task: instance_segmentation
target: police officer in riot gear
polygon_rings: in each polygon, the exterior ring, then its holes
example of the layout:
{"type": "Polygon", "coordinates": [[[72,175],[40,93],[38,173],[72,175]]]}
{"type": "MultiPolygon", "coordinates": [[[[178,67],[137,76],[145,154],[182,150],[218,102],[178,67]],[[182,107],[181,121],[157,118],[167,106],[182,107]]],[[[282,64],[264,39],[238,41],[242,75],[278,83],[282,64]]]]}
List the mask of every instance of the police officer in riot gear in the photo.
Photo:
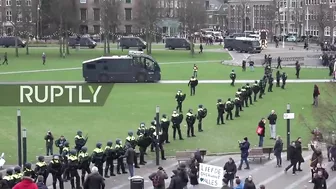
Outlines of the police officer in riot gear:
{"type": "Polygon", "coordinates": [[[88,139],[88,137],[85,137],[85,139],[82,135],[82,131],[77,131],[77,135],[75,137],[75,149],[77,150],[78,154],[79,152],[83,146],[85,146],[86,143],[88,139]]]}
{"type": "Polygon", "coordinates": [[[64,164],[64,168],[63,181],[66,182],[70,179],[70,177],[68,167],[68,158],[70,150],[69,147],[69,143],[67,142],[64,143],[64,148],[63,148],[61,156],[64,164]]]}
{"type": "Polygon", "coordinates": [[[155,140],[153,138],[153,134],[156,130],[156,122],[155,118],[152,122],[151,120],[151,125],[148,130],[148,132],[149,136],[153,139],[151,145],[150,150],[151,148],[151,152],[155,152],[154,148],[155,146],[155,140]]]}
{"type": "Polygon", "coordinates": [[[250,103],[250,105],[253,105],[252,98],[252,89],[250,85],[249,84],[248,82],[245,87],[247,93],[247,97],[250,103]]]}
{"type": "Polygon", "coordinates": [[[172,125],[173,129],[173,139],[176,140],[176,132],[178,132],[179,138],[181,140],[185,140],[182,137],[180,126],[181,123],[183,119],[183,115],[178,113],[174,109],[172,116],[171,115],[171,120],[173,127],[172,125]]]}
{"type": "Polygon", "coordinates": [[[15,181],[13,175],[13,169],[9,168],[7,169],[6,170],[6,176],[3,177],[3,180],[5,180],[9,188],[13,188],[15,184],[15,181]]]}
{"type": "Polygon", "coordinates": [[[111,176],[115,176],[114,171],[114,163],[113,161],[116,155],[115,156],[115,151],[112,145],[113,145],[113,143],[112,141],[108,141],[104,151],[105,163],[106,161],[105,165],[104,176],[105,178],[109,178],[111,176]],[[110,171],[110,176],[108,175],[108,171],[110,171]]]}
{"type": "Polygon", "coordinates": [[[83,185],[85,177],[86,174],[90,174],[91,173],[90,166],[91,161],[91,157],[87,152],[87,147],[83,146],[79,154],[78,155],[79,166],[81,170],[81,180],[83,185]]]}
{"type": "Polygon", "coordinates": [[[77,150],[75,149],[71,150],[70,151],[70,152],[68,160],[68,167],[70,175],[70,177],[71,187],[74,188],[80,189],[80,178],[78,173],[79,163],[77,155],[77,150]],[[76,186],[75,184],[76,182],[76,186]]]}
{"type": "Polygon", "coordinates": [[[222,99],[218,99],[217,102],[216,107],[217,105],[217,113],[218,111],[217,120],[217,125],[224,124],[225,124],[224,120],[224,116],[223,116],[225,112],[225,105],[222,101],[222,99]]]}
{"type": "Polygon", "coordinates": [[[60,138],[55,141],[56,148],[57,146],[59,149],[59,153],[61,156],[64,146],[64,145],[66,141],[65,137],[62,135],[60,138]]]}
{"type": "Polygon", "coordinates": [[[282,84],[281,88],[284,89],[285,89],[286,82],[287,78],[287,75],[284,71],[281,77],[282,79],[282,84]]]}
{"type": "Polygon", "coordinates": [[[264,81],[262,80],[260,80],[258,84],[260,85],[258,85],[260,90],[259,93],[259,99],[260,99],[264,98],[262,97],[264,93],[265,90],[264,85],[264,81]]]}
{"type": "Polygon", "coordinates": [[[276,87],[280,87],[280,83],[281,75],[279,69],[276,73],[276,87]]]}
{"type": "Polygon", "coordinates": [[[48,167],[46,162],[45,161],[44,156],[39,156],[38,158],[38,162],[36,163],[35,170],[34,170],[37,175],[42,175],[44,178],[43,182],[46,183],[49,172],[48,174],[48,167]]]}
{"type": "Polygon", "coordinates": [[[103,176],[103,171],[104,155],[104,150],[102,148],[102,144],[97,142],[96,147],[93,151],[92,156],[92,162],[98,169],[99,174],[102,176],[103,176]]]}
{"type": "Polygon", "coordinates": [[[191,137],[197,137],[194,134],[194,124],[196,120],[196,114],[195,116],[192,112],[192,109],[189,109],[186,115],[187,129],[187,137],[193,136],[191,137]]]}
{"type": "Polygon", "coordinates": [[[196,87],[198,84],[198,80],[193,76],[192,76],[189,81],[188,86],[189,88],[190,86],[190,96],[191,96],[195,95],[195,91],[196,87]]]}
{"type": "Polygon", "coordinates": [[[36,174],[34,170],[33,171],[31,163],[27,162],[28,163],[25,163],[23,170],[24,175],[26,172],[27,175],[31,175],[31,178],[35,180],[36,178],[36,174]]]}
{"type": "Polygon", "coordinates": [[[239,97],[236,95],[234,103],[235,105],[235,117],[240,117],[239,113],[241,108],[241,103],[239,97]]]}
{"type": "Polygon", "coordinates": [[[231,84],[229,85],[234,86],[236,78],[236,74],[234,70],[233,69],[229,76],[231,80],[231,84]]]}
{"type": "Polygon", "coordinates": [[[252,87],[252,90],[254,94],[254,102],[257,102],[257,94],[259,93],[260,89],[259,84],[258,86],[258,81],[255,81],[255,82],[252,87]]]}
{"type": "Polygon", "coordinates": [[[230,120],[233,120],[232,110],[234,109],[234,104],[232,103],[230,98],[229,97],[225,104],[225,109],[227,113],[226,118],[226,120],[229,120],[230,117],[230,120]]]}
{"type": "MultiPolygon", "coordinates": [[[[128,142],[134,150],[135,150],[135,149],[137,145],[137,141],[135,137],[134,138],[133,133],[134,132],[130,131],[129,130],[128,135],[126,138],[126,142],[128,142]]],[[[140,168],[138,164],[137,156],[135,154],[134,159],[134,167],[136,168],[140,168]]]]}
{"type": "Polygon", "coordinates": [[[162,132],[159,132],[159,136],[157,138],[157,133],[155,132],[152,134],[154,135],[156,140],[159,140],[157,141],[156,142],[156,146],[157,144],[161,153],[161,158],[162,160],[166,160],[165,155],[164,146],[163,148],[164,139],[162,137],[162,132]]]}
{"type": "Polygon", "coordinates": [[[274,92],[272,91],[274,78],[271,76],[268,78],[268,84],[269,82],[268,88],[268,92],[274,92]]]}
{"type": "Polygon", "coordinates": [[[170,122],[168,118],[167,120],[167,115],[165,114],[162,115],[161,123],[160,126],[161,124],[162,133],[162,137],[165,143],[170,143],[169,140],[169,128],[170,122]]]}
{"type": "Polygon", "coordinates": [[[60,189],[64,189],[64,183],[62,178],[63,166],[59,156],[58,155],[54,155],[48,166],[48,169],[51,174],[52,174],[52,178],[53,182],[52,183],[53,189],[56,189],[56,184],[58,179],[60,189]]]}
{"type": "Polygon", "coordinates": [[[127,171],[126,173],[124,164],[123,160],[123,157],[125,153],[125,150],[122,145],[122,142],[119,138],[118,140],[117,138],[115,147],[117,162],[117,174],[121,174],[120,170],[120,168],[123,174],[127,174],[127,171]]]}
{"type": "Polygon", "coordinates": [[[178,90],[176,96],[175,94],[175,99],[177,103],[177,105],[176,110],[180,112],[181,114],[182,110],[182,104],[185,99],[186,95],[187,94],[183,94],[181,90],[178,90]]]}
{"type": "Polygon", "coordinates": [[[14,168],[14,172],[13,177],[15,185],[16,184],[20,182],[22,178],[23,174],[21,172],[21,167],[19,166],[15,166],[14,168]]]}
{"type": "Polygon", "coordinates": [[[238,90],[235,95],[236,95],[237,98],[239,98],[239,104],[240,102],[239,106],[239,110],[242,111],[244,110],[242,108],[244,103],[241,90],[239,87],[238,90]]]}
{"type": "Polygon", "coordinates": [[[145,133],[139,136],[137,140],[137,143],[139,147],[140,157],[140,165],[145,165],[147,163],[144,159],[145,151],[147,147],[151,144],[152,144],[152,139],[149,135],[148,132],[145,132],[145,133]]]}
{"type": "Polygon", "coordinates": [[[202,125],[202,121],[207,115],[207,109],[202,106],[204,105],[199,105],[198,108],[197,116],[198,122],[198,132],[203,132],[202,125]]]}
{"type": "Polygon", "coordinates": [[[241,90],[242,104],[243,107],[248,107],[248,94],[246,89],[244,85],[241,90]]]}

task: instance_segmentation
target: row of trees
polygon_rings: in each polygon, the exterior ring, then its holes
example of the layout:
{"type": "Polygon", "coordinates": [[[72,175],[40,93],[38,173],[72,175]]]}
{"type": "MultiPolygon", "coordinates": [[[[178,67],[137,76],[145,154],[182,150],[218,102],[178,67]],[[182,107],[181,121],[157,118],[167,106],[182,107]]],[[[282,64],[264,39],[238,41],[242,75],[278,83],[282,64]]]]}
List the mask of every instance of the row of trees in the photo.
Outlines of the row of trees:
{"type": "MultiPolygon", "coordinates": [[[[36,34],[42,36],[41,31],[42,29],[44,34],[57,32],[59,39],[59,53],[61,57],[70,53],[68,45],[69,31],[75,33],[79,33],[79,26],[84,24],[80,17],[80,10],[77,4],[76,0],[40,0],[40,4],[32,5],[28,5],[24,3],[20,6],[16,3],[20,1],[12,0],[12,23],[14,30],[12,35],[28,38],[28,36],[22,36],[23,31],[27,31],[27,28],[36,28],[36,34]]],[[[180,21],[184,31],[192,38],[192,34],[201,28],[205,22],[206,17],[204,1],[200,0],[178,0],[177,5],[171,6],[177,1],[169,0],[164,1],[165,5],[160,5],[161,1],[155,0],[143,0],[139,1],[134,1],[135,5],[133,6],[132,19],[137,23],[137,27],[145,33],[147,44],[147,53],[151,55],[151,44],[155,37],[151,34],[157,29],[163,15],[172,16],[180,21]],[[174,15],[170,15],[171,9],[174,9],[174,15]],[[169,7],[167,8],[160,8],[162,7],[169,7]]],[[[95,0],[96,5],[99,5],[101,33],[104,35],[104,54],[110,54],[110,40],[114,41],[114,35],[109,35],[116,33],[117,29],[124,17],[124,11],[121,6],[123,2],[120,0],[95,0]]],[[[191,54],[194,54],[194,48],[191,48],[191,54]]],[[[29,54],[29,48],[27,44],[27,54],[29,54]]],[[[18,50],[16,47],[16,54],[18,57],[18,50]]],[[[26,2],[26,0],[21,1],[26,2]]]]}

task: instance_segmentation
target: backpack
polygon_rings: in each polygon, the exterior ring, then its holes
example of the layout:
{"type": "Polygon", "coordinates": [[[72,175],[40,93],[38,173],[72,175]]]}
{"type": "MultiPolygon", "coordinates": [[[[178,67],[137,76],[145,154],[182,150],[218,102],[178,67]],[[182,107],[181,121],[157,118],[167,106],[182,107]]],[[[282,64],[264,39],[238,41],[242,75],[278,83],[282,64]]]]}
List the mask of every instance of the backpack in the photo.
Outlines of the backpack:
{"type": "Polygon", "coordinates": [[[154,187],[161,187],[162,183],[161,180],[162,180],[158,174],[156,175],[155,175],[152,181],[154,187]]]}

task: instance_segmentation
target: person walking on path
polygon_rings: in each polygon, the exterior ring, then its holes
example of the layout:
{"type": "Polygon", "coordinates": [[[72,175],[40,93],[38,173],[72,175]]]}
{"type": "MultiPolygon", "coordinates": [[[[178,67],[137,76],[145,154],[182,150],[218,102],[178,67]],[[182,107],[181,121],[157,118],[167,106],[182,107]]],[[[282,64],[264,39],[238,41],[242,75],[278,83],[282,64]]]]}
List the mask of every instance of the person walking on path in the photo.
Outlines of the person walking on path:
{"type": "Polygon", "coordinates": [[[275,143],[273,151],[274,151],[274,155],[276,156],[277,164],[276,168],[277,167],[281,167],[282,165],[282,159],[281,155],[283,148],[283,142],[280,136],[277,136],[277,139],[275,143]]]}
{"type": "Polygon", "coordinates": [[[313,104],[312,105],[316,107],[318,106],[318,98],[320,94],[318,86],[316,84],[314,85],[313,96],[313,104]]]}
{"type": "Polygon", "coordinates": [[[292,174],[295,175],[296,175],[297,167],[296,167],[299,160],[299,155],[295,145],[295,144],[294,140],[291,144],[291,145],[288,150],[289,150],[289,153],[290,165],[284,169],[285,173],[287,173],[287,172],[291,167],[292,169],[292,174]]]}

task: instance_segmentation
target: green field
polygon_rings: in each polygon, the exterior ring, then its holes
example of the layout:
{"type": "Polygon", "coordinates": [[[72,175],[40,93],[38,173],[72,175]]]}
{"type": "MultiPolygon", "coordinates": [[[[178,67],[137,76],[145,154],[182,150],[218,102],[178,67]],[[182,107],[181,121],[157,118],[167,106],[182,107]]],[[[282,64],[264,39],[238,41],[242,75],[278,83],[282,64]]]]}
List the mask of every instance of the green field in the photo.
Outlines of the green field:
{"type": "MultiPolygon", "coordinates": [[[[2,126],[0,145],[0,152],[4,151],[9,163],[15,163],[16,155],[16,112],[17,108],[22,109],[22,126],[28,129],[29,159],[33,160],[37,155],[46,153],[43,137],[48,130],[52,131],[56,138],[64,134],[69,140],[72,147],[74,142],[73,138],[77,130],[82,130],[84,134],[89,133],[89,139],[88,146],[90,150],[94,147],[95,143],[120,138],[124,140],[129,130],[135,131],[141,122],[145,122],[148,126],[155,114],[155,106],[159,105],[162,113],[170,115],[175,107],[174,95],[178,89],[189,92],[186,84],[115,84],[113,89],[104,107],[4,107],[0,109],[0,122],[2,126]]],[[[256,145],[258,137],[255,132],[258,122],[262,117],[266,117],[272,109],[277,110],[279,118],[277,126],[278,134],[285,136],[286,123],[282,118],[287,103],[291,104],[293,113],[304,115],[313,126],[313,120],[311,104],[313,83],[303,84],[288,84],[285,90],[274,88],[274,93],[267,93],[265,97],[241,113],[241,117],[220,126],[216,126],[216,101],[220,98],[224,99],[233,98],[238,86],[232,88],[227,84],[200,84],[197,88],[197,94],[193,97],[188,96],[184,104],[184,113],[190,108],[196,110],[199,104],[203,104],[210,111],[204,122],[204,133],[196,133],[197,138],[186,138],[186,127],[183,126],[184,141],[172,141],[172,133],[170,136],[172,143],[165,146],[168,155],[173,155],[176,150],[194,149],[198,147],[205,148],[210,152],[227,152],[238,151],[237,141],[246,136],[250,139],[252,145],[256,145]]],[[[0,66],[0,81],[49,81],[54,80],[59,81],[64,80],[73,81],[82,79],[80,70],[7,74],[3,72],[12,72],[49,69],[70,68],[80,67],[82,61],[102,55],[102,50],[82,50],[78,52],[72,51],[70,56],[64,59],[58,57],[58,49],[47,48],[42,50],[47,53],[47,66],[41,65],[41,59],[42,49],[33,48],[30,55],[25,55],[25,51],[21,49],[19,59],[13,56],[14,49],[0,49],[0,54],[8,50],[10,66],[0,66]]],[[[238,79],[260,79],[263,72],[262,68],[257,68],[255,72],[249,72],[243,73],[239,67],[221,65],[218,60],[229,60],[230,56],[224,52],[208,52],[191,58],[187,51],[154,51],[153,55],[161,64],[164,79],[170,80],[189,79],[192,72],[193,61],[209,61],[209,63],[198,63],[199,69],[199,79],[227,79],[231,69],[235,69],[238,75],[238,79]]],[[[299,136],[303,137],[305,144],[309,140],[309,130],[296,119],[292,123],[292,135],[293,139],[299,136]]],[[[302,69],[302,78],[324,79],[327,74],[327,70],[321,69],[302,69]]],[[[294,79],[294,68],[282,69],[289,74],[289,79],[294,79]]],[[[269,136],[267,127],[265,146],[273,145],[273,141],[268,140],[269,136]]],[[[326,84],[320,84],[320,90],[327,90],[326,84]]],[[[121,51],[113,51],[114,55],[121,51]]]]}

